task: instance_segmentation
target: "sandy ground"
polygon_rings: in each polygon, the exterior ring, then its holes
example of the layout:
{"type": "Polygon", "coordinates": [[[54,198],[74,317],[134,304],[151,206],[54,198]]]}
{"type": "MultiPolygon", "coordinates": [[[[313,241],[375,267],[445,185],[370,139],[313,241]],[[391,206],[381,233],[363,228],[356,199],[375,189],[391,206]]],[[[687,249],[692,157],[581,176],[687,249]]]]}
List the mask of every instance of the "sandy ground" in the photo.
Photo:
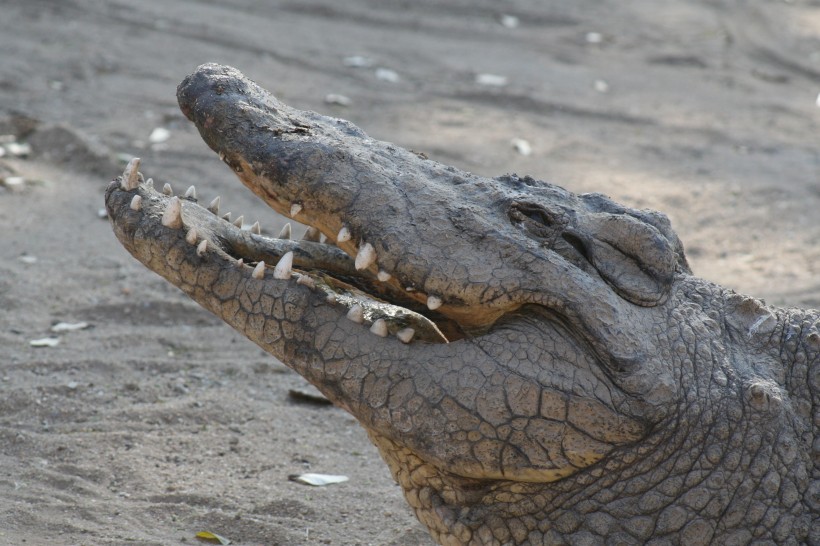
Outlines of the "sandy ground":
{"type": "Polygon", "coordinates": [[[241,544],[431,544],[362,431],[341,409],[295,401],[287,392],[305,382],[129,257],[99,215],[104,186],[123,168],[116,158],[142,156],[144,173],[181,191],[195,183],[202,200],[221,194],[223,206],[275,233],[283,223],[252,197],[206,147],[175,107],[175,85],[200,63],[211,61],[234,65],[292,105],[348,118],[372,135],[481,174],[528,173],[577,191],[600,191],[630,205],[665,210],[684,242],[695,273],[778,305],[820,306],[820,157],[818,139],[820,76],[820,7],[816,2],[732,1],[612,2],[333,0],[255,2],[251,0],[0,0],[0,135],[8,135],[0,165],[0,447],[0,545],[194,544],[198,531],[213,531],[241,544]],[[313,489],[287,480],[288,475],[307,471],[349,475],[350,482],[313,489]],[[89,323],[85,329],[55,334],[51,329],[56,322],[89,323]],[[13,141],[31,145],[29,157],[13,157],[13,141]],[[524,156],[511,145],[513,139],[526,139],[533,152],[524,156]],[[350,98],[349,106],[325,103],[328,93],[350,98]],[[149,141],[156,127],[170,131],[166,142],[149,141]],[[55,347],[31,347],[31,340],[60,339],[55,347]],[[346,66],[349,56],[363,56],[370,66],[346,66]]]}

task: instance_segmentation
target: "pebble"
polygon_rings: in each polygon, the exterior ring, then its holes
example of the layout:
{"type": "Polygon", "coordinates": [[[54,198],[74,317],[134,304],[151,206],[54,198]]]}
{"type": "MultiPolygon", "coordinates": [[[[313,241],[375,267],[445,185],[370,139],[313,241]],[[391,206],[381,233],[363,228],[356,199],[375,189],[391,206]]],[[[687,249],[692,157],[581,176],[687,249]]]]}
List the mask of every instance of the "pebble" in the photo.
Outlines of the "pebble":
{"type": "Polygon", "coordinates": [[[170,137],[170,131],[162,127],[158,127],[153,130],[149,136],[148,140],[152,144],[158,144],[166,142],[170,137]]]}
{"type": "Polygon", "coordinates": [[[511,140],[511,144],[516,151],[520,154],[524,156],[529,156],[532,152],[532,148],[530,144],[527,140],[519,138],[515,138],[511,140]]]}
{"type": "Polygon", "coordinates": [[[506,28],[513,29],[518,27],[520,23],[520,19],[516,16],[507,14],[503,14],[500,18],[500,24],[506,28]]]}
{"type": "Polygon", "coordinates": [[[607,93],[610,88],[609,84],[605,81],[599,79],[594,82],[593,86],[594,90],[600,93],[607,93]]]}
{"type": "Polygon", "coordinates": [[[88,328],[90,324],[86,322],[70,323],[64,322],[60,322],[51,327],[51,331],[56,333],[63,332],[80,330],[88,328]]]}
{"type": "Polygon", "coordinates": [[[357,68],[367,68],[372,67],[374,63],[372,59],[363,56],[357,55],[352,56],[348,56],[343,59],[343,63],[345,66],[357,68]]]}
{"type": "Polygon", "coordinates": [[[60,341],[60,338],[55,338],[47,337],[49,338],[44,338],[32,340],[29,342],[30,346],[35,347],[54,347],[58,345],[60,341]]]}
{"type": "Polygon", "coordinates": [[[508,78],[504,76],[493,74],[483,73],[476,76],[476,83],[480,85],[496,87],[502,87],[508,85],[508,78]]]}
{"type": "Polygon", "coordinates": [[[375,73],[377,80],[383,81],[391,83],[395,83],[399,82],[400,78],[398,73],[393,70],[385,68],[378,68],[375,73]]]}
{"type": "Polygon", "coordinates": [[[334,94],[332,93],[325,96],[325,103],[329,104],[333,104],[347,107],[353,103],[349,97],[339,94],[334,94]]]}

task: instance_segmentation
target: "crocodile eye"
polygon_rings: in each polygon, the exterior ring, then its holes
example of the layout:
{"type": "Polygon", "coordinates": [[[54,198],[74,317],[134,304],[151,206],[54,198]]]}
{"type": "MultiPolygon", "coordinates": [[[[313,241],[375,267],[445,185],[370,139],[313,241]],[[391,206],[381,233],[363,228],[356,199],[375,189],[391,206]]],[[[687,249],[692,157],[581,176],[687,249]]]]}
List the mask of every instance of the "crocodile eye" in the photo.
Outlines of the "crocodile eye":
{"type": "Polygon", "coordinates": [[[508,214],[511,222],[515,225],[521,227],[537,238],[542,239],[553,239],[561,229],[562,222],[550,211],[541,206],[532,203],[512,202],[508,214]]]}
{"type": "Polygon", "coordinates": [[[577,267],[586,270],[590,267],[592,260],[588,242],[585,241],[584,236],[572,227],[568,216],[562,209],[551,210],[541,205],[533,203],[512,202],[508,214],[511,222],[522,229],[527,236],[539,242],[541,246],[557,253],[577,267]]]}

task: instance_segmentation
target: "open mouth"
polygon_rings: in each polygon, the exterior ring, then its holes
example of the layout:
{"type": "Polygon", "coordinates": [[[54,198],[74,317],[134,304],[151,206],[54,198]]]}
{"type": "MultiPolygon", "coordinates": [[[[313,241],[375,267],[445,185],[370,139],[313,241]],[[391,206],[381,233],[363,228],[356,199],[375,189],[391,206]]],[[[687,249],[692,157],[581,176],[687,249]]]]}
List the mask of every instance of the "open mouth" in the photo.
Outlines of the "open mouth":
{"type": "MultiPolygon", "coordinates": [[[[254,279],[272,278],[276,280],[296,279],[297,283],[323,293],[328,303],[346,307],[348,320],[368,326],[373,334],[384,337],[391,335],[406,343],[417,340],[443,344],[464,337],[464,332],[458,323],[435,311],[440,304],[434,297],[427,297],[423,306],[414,296],[412,287],[400,289],[390,275],[383,271],[373,274],[370,267],[375,259],[372,247],[365,245],[353,256],[334,243],[350,241],[350,236],[343,228],[333,241],[313,227],[309,227],[300,241],[292,240],[290,223],[275,237],[263,234],[259,222],[247,226],[242,215],[232,218],[230,213],[220,215],[220,197],[214,198],[205,208],[199,204],[195,188],[191,186],[182,197],[175,195],[167,183],[161,191],[156,190],[151,179],[145,181],[139,171],[140,159],[134,158],[127,166],[122,176],[109,190],[110,195],[117,189],[128,192],[129,208],[132,212],[161,218],[162,226],[184,230],[186,243],[196,246],[198,255],[204,259],[209,255],[225,261],[231,267],[250,268],[254,279]]],[[[295,219],[300,216],[300,205],[291,207],[291,216],[295,219]]],[[[109,209],[116,206],[107,199],[109,209]]]]}

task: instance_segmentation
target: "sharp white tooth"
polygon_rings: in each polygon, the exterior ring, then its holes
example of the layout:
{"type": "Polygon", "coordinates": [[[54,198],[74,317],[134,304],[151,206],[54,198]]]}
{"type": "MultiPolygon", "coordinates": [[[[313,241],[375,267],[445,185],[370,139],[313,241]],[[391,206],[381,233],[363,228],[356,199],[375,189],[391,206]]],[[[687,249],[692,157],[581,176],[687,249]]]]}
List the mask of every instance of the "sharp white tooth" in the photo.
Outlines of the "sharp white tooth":
{"type": "Polygon", "coordinates": [[[363,323],[364,319],[364,311],[360,304],[354,304],[350,309],[346,315],[348,319],[354,322],[359,324],[363,323]]]}
{"type": "Polygon", "coordinates": [[[233,225],[241,229],[243,225],[244,219],[244,215],[239,215],[236,220],[233,221],[233,225]]]}
{"type": "Polygon", "coordinates": [[[388,334],[387,324],[386,324],[385,320],[380,318],[374,321],[370,329],[371,332],[381,337],[386,337],[388,334]]]}
{"type": "Polygon", "coordinates": [[[207,239],[203,239],[199,244],[196,251],[198,256],[202,257],[207,250],[208,243],[207,239]]]}
{"type": "Polygon", "coordinates": [[[283,255],[277,264],[274,269],[273,275],[275,279],[286,280],[290,279],[292,274],[293,252],[289,251],[283,255]]]}
{"type": "Polygon", "coordinates": [[[290,215],[292,218],[298,215],[302,210],[302,205],[297,203],[294,203],[291,207],[290,211],[290,215]]]}
{"type": "Polygon", "coordinates": [[[153,178],[148,178],[145,183],[145,185],[151,188],[155,187],[154,186],[154,182],[153,178]]]}
{"type": "Polygon", "coordinates": [[[291,229],[291,225],[290,223],[286,223],[280,232],[278,236],[279,239],[283,239],[287,240],[291,238],[292,231],[291,229]]]}
{"type": "Polygon", "coordinates": [[[193,245],[197,244],[198,234],[195,228],[192,228],[187,232],[186,236],[186,240],[189,244],[193,245]]]}
{"type": "Polygon", "coordinates": [[[242,268],[244,265],[244,259],[242,258],[240,258],[236,260],[236,266],[240,268],[242,268]]]}
{"type": "Polygon", "coordinates": [[[261,235],[261,227],[259,221],[256,221],[251,227],[250,229],[251,233],[258,234],[256,235],[261,235]]]}
{"type": "Polygon", "coordinates": [[[336,303],[338,299],[336,294],[330,293],[326,295],[326,302],[330,304],[334,304],[336,303]]]}
{"type": "Polygon", "coordinates": [[[220,196],[217,196],[212,200],[207,208],[210,212],[216,215],[218,215],[219,211],[220,200],[220,196]]]}
{"type": "Polygon", "coordinates": [[[337,243],[346,242],[352,239],[351,233],[348,227],[344,226],[339,230],[336,239],[337,243]]]}
{"type": "Polygon", "coordinates": [[[265,271],[265,261],[260,261],[255,267],[252,273],[252,277],[256,279],[263,279],[265,271]]]}
{"type": "Polygon", "coordinates": [[[137,211],[141,210],[142,204],[142,197],[139,195],[135,195],[132,199],[130,203],[130,208],[133,210],[137,211]]]}
{"type": "Polygon", "coordinates": [[[356,270],[364,270],[371,266],[376,260],[376,255],[375,250],[370,243],[365,243],[359,250],[355,259],[354,265],[356,270]]]}
{"type": "Polygon", "coordinates": [[[433,310],[438,309],[442,304],[442,300],[438,296],[430,295],[427,299],[427,305],[428,309],[433,310]]]}
{"type": "Polygon", "coordinates": [[[302,238],[303,241],[314,242],[319,242],[321,237],[321,232],[317,228],[310,226],[306,231],[302,238]]]}
{"type": "Polygon", "coordinates": [[[184,195],[185,198],[188,198],[193,200],[197,200],[196,190],[194,185],[191,185],[186,191],[184,195]]]}
{"type": "Polygon", "coordinates": [[[228,222],[231,222],[231,212],[228,212],[223,215],[222,214],[222,219],[223,219],[228,222]]]}
{"type": "Polygon", "coordinates": [[[382,282],[386,282],[390,280],[391,279],[391,275],[385,271],[384,270],[380,270],[377,275],[378,280],[382,282]]]}
{"type": "Polygon", "coordinates": [[[401,341],[406,344],[410,342],[415,334],[415,329],[407,327],[401,330],[396,333],[396,337],[401,341]]]}
{"type": "Polygon", "coordinates": [[[161,222],[165,226],[174,229],[180,229],[183,225],[181,214],[181,203],[179,197],[173,196],[169,201],[163,214],[161,222]]]}
{"type": "Polygon", "coordinates": [[[173,191],[171,186],[169,183],[165,183],[163,187],[162,193],[168,196],[172,196],[173,195],[173,191]]]}
{"type": "Polygon", "coordinates": [[[137,158],[133,158],[128,163],[123,173],[121,183],[121,189],[128,191],[138,188],[139,182],[138,171],[141,159],[137,158]]]}

